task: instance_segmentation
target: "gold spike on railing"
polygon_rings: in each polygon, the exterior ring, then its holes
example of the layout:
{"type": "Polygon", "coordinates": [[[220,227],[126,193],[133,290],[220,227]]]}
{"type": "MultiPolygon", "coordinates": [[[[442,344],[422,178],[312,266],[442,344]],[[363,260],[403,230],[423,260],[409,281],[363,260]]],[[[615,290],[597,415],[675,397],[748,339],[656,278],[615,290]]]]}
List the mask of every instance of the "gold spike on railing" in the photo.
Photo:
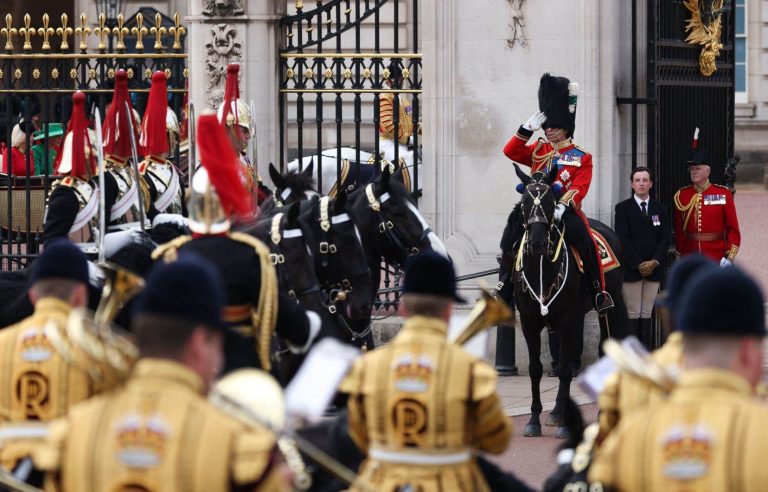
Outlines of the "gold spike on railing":
{"type": "Polygon", "coordinates": [[[170,28],[169,31],[170,34],[174,35],[174,42],[172,47],[177,50],[181,48],[181,37],[186,33],[186,29],[180,25],[180,16],[177,11],[174,15],[174,20],[175,26],[170,28]]]}
{"type": "Polygon", "coordinates": [[[117,17],[117,27],[113,28],[113,33],[117,38],[116,50],[125,50],[124,38],[130,32],[128,28],[124,27],[124,23],[125,19],[121,12],[117,17]]]}
{"type": "Polygon", "coordinates": [[[143,37],[149,32],[147,28],[142,26],[144,20],[142,12],[136,15],[136,22],[137,26],[131,29],[131,33],[135,35],[137,39],[136,44],[136,50],[144,50],[143,37]]]}
{"type": "Polygon", "coordinates": [[[79,49],[84,52],[87,48],[87,39],[91,32],[91,28],[88,26],[86,14],[82,13],[80,17],[80,27],[77,27],[74,31],[76,36],[80,37],[79,49]]]}
{"type": "Polygon", "coordinates": [[[31,27],[31,17],[28,13],[23,16],[24,26],[18,30],[19,34],[23,36],[24,38],[23,50],[27,51],[32,50],[31,37],[37,34],[37,30],[31,27]]]}
{"type": "Polygon", "coordinates": [[[162,36],[168,33],[168,28],[162,26],[162,15],[158,12],[155,16],[155,26],[150,29],[150,31],[155,37],[154,50],[163,50],[162,36]]]}
{"type": "Polygon", "coordinates": [[[100,13],[98,17],[99,26],[93,29],[94,34],[98,36],[99,40],[98,47],[99,50],[105,50],[107,47],[106,40],[107,36],[111,33],[111,29],[108,27],[106,27],[106,17],[104,13],[100,13]]]}
{"type": "Polygon", "coordinates": [[[45,13],[42,18],[43,23],[43,27],[38,29],[38,35],[43,37],[42,48],[43,51],[48,51],[51,49],[50,40],[50,36],[55,35],[55,30],[49,26],[50,20],[49,14],[45,13]]]}
{"type": "Polygon", "coordinates": [[[73,34],[72,28],[67,26],[68,22],[68,17],[66,13],[61,15],[61,27],[56,29],[56,34],[62,38],[60,47],[61,51],[65,51],[69,49],[67,37],[73,34]]]}
{"type": "Polygon", "coordinates": [[[13,37],[18,33],[17,29],[12,27],[13,23],[12,15],[7,13],[5,17],[6,26],[7,27],[0,29],[0,35],[6,37],[5,50],[9,51],[13,51],[13,37]]]}

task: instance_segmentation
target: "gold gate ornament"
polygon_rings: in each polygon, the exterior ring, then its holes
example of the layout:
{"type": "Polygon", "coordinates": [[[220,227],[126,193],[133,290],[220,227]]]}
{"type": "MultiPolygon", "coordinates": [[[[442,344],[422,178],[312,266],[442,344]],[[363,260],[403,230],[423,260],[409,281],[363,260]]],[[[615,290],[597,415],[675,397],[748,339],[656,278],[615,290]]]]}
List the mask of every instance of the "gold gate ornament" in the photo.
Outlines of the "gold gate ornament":
{"type": "Polygon", "coordinates": [[[692,15],[685,23],[686,32],[689,32],[686,43],[703,46],[699,56],[699,68],[702,75],[709,77],[717,70],[716,61],[723,46],[721,42],[722,14],[728,9],[723,7],[725,0],[684,0],[684,5],[692,15]]]}

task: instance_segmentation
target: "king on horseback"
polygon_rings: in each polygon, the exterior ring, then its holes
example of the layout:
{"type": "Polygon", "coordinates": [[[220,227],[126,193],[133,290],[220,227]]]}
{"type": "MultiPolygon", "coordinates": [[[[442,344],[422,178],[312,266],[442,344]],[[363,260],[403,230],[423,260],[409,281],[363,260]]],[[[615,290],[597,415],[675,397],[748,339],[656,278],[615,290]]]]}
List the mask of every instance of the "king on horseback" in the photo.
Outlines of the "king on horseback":
{"type": "MultiPolygon", "coordinates": [[[[540,111],[534,114],[521,126],[504,147],[503,152],[510,159],[531,168],[532,173],[538,172],[549,173],[555,165],[559,168],[552,188],[560,195],[555,212],[555,220],[564,223],[566,236],[577,250],[590,280],[589,285],[592,291],[596,312],[602,314],[614,307],[610,294],[606,291],[601,259],[587,219],[581,209],[581,204],[589,189],[592,178],[592,155],[573,143],[578,85],[563,77],[555,77],[546,72],[541,79],[538,94],[540,111]],[[546,139],[540,138],[533,144],[528,145],[529,140],[539,128],[544,128],[546,139]]],[[[515,244],[523,237],[523,222],[519,220],[512,222],[516,230],[508,231],[515,244]]]]}

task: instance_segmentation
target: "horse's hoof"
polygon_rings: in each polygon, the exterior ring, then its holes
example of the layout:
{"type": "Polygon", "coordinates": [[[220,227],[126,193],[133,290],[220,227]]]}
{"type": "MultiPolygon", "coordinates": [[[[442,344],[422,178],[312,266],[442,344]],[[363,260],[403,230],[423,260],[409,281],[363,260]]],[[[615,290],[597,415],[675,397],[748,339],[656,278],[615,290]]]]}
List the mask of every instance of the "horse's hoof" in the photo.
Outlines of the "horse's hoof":
{"type": "Polygon", "coordinates": [[[569,431],[566,427],[560,426],[562,427],[558,427],[555,433],[555,437],[558,439],[567,439],[571,436],[569,431]]]}
{"type": "Polygon", "coordinates": [[[535,424],[527,424],[524,429],[524,434],[523,432],[524,437],[540,437],[542,434],[541,429],[541,425],[535,424]]]}
{"type": "Polygon", "coordinates": [[[547,418],[545,422],[545,426],[550,427],[561,427],[562,425],[562,416],[558,414],[550,413],[547,418]]]}

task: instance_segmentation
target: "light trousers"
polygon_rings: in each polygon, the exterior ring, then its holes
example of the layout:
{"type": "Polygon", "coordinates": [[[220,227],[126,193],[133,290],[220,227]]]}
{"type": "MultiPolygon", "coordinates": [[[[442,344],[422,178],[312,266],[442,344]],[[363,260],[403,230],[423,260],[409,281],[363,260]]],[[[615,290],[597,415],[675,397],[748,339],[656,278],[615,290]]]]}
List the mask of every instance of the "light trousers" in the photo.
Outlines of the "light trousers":
{"type": "Polygon", "coordinates": [[[644,280],[633,282],[624,282],[622,291],[627,307],[628,319],[636,319],[641,318],[646,319],[650,318],[656,297],[659,290],[660,282],[644,280]]]}

